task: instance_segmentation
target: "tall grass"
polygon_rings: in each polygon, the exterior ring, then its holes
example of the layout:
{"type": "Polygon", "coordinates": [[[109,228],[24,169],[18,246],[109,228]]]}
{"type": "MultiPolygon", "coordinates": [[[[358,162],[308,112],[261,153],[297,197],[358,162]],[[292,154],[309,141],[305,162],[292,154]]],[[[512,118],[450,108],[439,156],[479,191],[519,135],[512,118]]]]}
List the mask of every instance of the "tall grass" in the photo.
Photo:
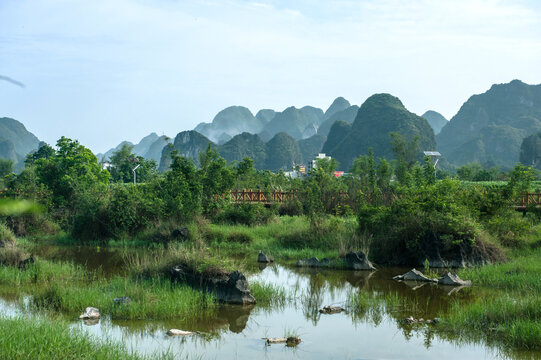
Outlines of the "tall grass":
{"type": "Polygon", "coordinates": [[[22,293],[30,293],[34,295],[30,305],[40,309],[63,312],[73,316],[79,315],[88,305],[99,308],[102,314],[115,319],[165,319],[176,318],[187,319],[204,318],[213,314],[217,307],[216,303],[210,294],[193,289],[186,285],[173,284],[168,279],[157,277],[146,278],[124,277],[118,276],[111,278],[102,277],[99,272],[88,271],[81,267],[68,263],[54,263],[41,260],[24,271],[8,267],[0,267],[0,285],[12,287],[22,293]],[[131,303],[117,304],[112,299],[126,296],[131,298],[131,303]]]}
{"type": "Polygon", "coordinates": [[[541,253],[541,248],[532,250],[516,252],[514,258],[507,263],[490,265],[479,267],[459,270],[459,277],[466,279],[471,279],[473,284],[487,287],[528,292],[541,292],[541,253]]]}
{"type": "Polygon", "coordinates": [[[287,290],[283,286],[261,282],[254,281],[250,283],[250,291],[257,301],[258,306],[269,307],[282,307],[286,305],[288,301],[294,300],[294,295],[290,295],[287,290]]]}
{"type": "Polygon", "coordinates": [[[52,285],[38,289],[34,296],[32,303],[36,308],[58,311],[76,316],[87,306],[99,307],[101,313],[109,316],[113,319],[181,319],[185,320],[204,319],[212,316],[217,307],[213,298],[210,294],[193,289],[185,285],[172,284],[169,280],[159,278],[138,280],[118,277],[110,280],[85,285],[77,284],[52,285]],[[113,300],[114,298],[126,296],[130,298],[132,302],[116,304],[113,300]]]}
{"type": "Polygon", "coordinates": [[[463,334],[483,334],[488,342],[498,341],[507,346],[515,348],[537,350],[541,350],[541,299],[535,295],[530,296],[514,294],[500,297],[488,298],[481,298],[472,304],[464,306],[457,303],[446,317],[448,321],[447,328],[456,333],[463,334]]]}
{"type": "Polygon", "coordinates": [[[357,251],[363,246],[357,231],[357,223],[354,217],[347,218],[331,216],[313,221],[303,216],[284,216],[275,221],[267,224],[256,226],[234,225],[222,225],[210,224],[201,229],[202,236],[211,248],[223,250],[230,254],[241,254],[245,255],[256,254],[260,250],[271,255],[280,260],[297,260],[301,258],[320,257],[334,257],[342,255],[351,250],[357,251]]]}
{"type": "Polygon", "coordinates": [[[124,345],[110,341],[102,342],[86,335],[72,330],[65,323],[23,318],[11,319],[0,318],[0,359],[7,359],[79,359],[141,359],[145,358],[128,351],[124,345]]]}

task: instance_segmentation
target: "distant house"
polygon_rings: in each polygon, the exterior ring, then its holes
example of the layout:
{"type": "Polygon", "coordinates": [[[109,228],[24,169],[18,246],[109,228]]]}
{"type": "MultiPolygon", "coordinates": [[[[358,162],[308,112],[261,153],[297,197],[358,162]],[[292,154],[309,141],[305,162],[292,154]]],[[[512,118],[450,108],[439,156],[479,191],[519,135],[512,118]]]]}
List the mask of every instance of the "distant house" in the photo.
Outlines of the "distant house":
{"type": "Polygon", "coordinates": [[[319,153],[312,161],[308,163],[308,171],[309,173],[312,169],[316,169],[317,167],[317,161],[321,159],[326,159],[330,160],[332,158],[324,153],[319,153]]]}

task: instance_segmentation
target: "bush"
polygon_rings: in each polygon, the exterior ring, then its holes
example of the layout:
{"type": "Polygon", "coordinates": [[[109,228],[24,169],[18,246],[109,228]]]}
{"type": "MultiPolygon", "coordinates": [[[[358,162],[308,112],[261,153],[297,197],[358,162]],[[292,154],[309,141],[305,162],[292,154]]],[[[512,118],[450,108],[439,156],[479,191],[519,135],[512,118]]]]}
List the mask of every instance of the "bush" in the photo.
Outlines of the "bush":
{"type": "Polygon", "coordinates": [[[429,185],[418,188],[403,189],[396,200],[388,207],[366,206],[359,211],[359,219],[360,231],[373,236],[371,251],[374,260],[378,262],[405,265],[416,265],[422,263],[425,259],[434,260],[481,262],[502,260],[503,256],[497,249],[487,243],[487,237],[481,226],[471,214],[470,210],[461,200],[461,194],[457,181],[443,180],[434,185],[429,185]]]}
{"type": "Polygon", "coordinates": [[[300,201],[298,200],[292,200],[280,204],[278,208],[278,214],[281,216],[298,216],[303,214],[303,207],[300,201]]]}
{"type": "Polygon", "coordinates": [[[42,235],[54,235],[60,233],[60,226],[51,220],[46,215],[38,213],[32,213],[30,214],[26,214],[15,216],[11,216],[6,219],[6,224],[16,236],[20,237],[42,235]]]}
{"type": "Polygon", "coordinates": [[[271,210],[265,208],[263,204],[259,203],[255,204],[247,203],[242,203],[240,204],[232,204],[228,206],[214,218],[214,221],[218,223],[228,224],[253,225],[259,225],[268,223],[274,214],[271,210]]]}

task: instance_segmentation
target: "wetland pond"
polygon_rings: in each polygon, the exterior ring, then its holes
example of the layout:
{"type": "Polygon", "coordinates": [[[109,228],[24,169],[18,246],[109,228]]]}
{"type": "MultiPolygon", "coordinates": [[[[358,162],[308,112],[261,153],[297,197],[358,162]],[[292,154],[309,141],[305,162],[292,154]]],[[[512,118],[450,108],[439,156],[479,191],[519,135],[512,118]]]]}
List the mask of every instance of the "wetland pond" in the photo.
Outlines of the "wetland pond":
{"type": "MultiPolygon", "coordinates": [[[[491,290],[474,287],[460,289],[427,284],[396,282],[391,278],[410,269],[402,268],[384,268],[374,272],[306,269],[280,265],[258,266],[254,255],[251,274],[247,277],[250,283],[256,282],[276,286],[285,294],[286,300],[248,307],[224,305],[212,316],[203,320],[186,322],[181,319],[162,321],[125,321],[111,320],[106,317],[92,323],[73,319],[72,326],[102,339],[114,340],[126,344],[129,349],[141,354],[173,354],[174,358],[217,359],[451,359],[491,359],[495,358],[528,359],[541,358],[540,352],[512,352],[479,339],[466,338],[438,331],[438,325],[422,324],[407,324],[402,321],[408,317],[431,319],[438,316],[456,302],[467,303],[480,293],[491,290]],[[287,347],[281,343],[267,346],[263,338],[282,337],[289,333],[299,336],[303,341],[296,347],[287,347]],[[343,313],[328,315],[319,313],[319,309],[326,305],[340,305],[346,309],[343,313]],[[181,337],[170,337],[165,334],[170,328],[197,331],[196,335],[181,337]],[[354,306],[350,300],[360,294],[375,301],[366,301],[363,306],[354,306]]],[[[82,264],[91,269],[101,268],[105,275],[123,272],[123,263],[118,250],[78,247],[42,246],[34,249],[34,253],[45,259],[69,261],[82,264]]],[[[0,311],[6,316],[25,315],[24,300],[3,293],[0,303],[0,311]]]]}

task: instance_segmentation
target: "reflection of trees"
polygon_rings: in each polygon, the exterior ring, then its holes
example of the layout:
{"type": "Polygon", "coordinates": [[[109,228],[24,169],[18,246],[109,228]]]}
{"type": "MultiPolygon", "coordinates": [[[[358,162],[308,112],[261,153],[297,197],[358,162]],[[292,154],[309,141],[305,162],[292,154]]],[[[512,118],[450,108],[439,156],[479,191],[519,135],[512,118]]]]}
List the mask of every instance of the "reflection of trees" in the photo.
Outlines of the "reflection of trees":
{"type": "Polygon", "coordinates": [[[307,320],[311,320],[314,325],[318,325],[317,324],[320,318],[319,310],[323,305],[324,293],[326,289],[325,284],[325,277],[320,275],[319,273],[314,276],[310,276],[309,282],[309,286],[305,293],[301,297],[302,308],[303,314],[307,320]]]}

